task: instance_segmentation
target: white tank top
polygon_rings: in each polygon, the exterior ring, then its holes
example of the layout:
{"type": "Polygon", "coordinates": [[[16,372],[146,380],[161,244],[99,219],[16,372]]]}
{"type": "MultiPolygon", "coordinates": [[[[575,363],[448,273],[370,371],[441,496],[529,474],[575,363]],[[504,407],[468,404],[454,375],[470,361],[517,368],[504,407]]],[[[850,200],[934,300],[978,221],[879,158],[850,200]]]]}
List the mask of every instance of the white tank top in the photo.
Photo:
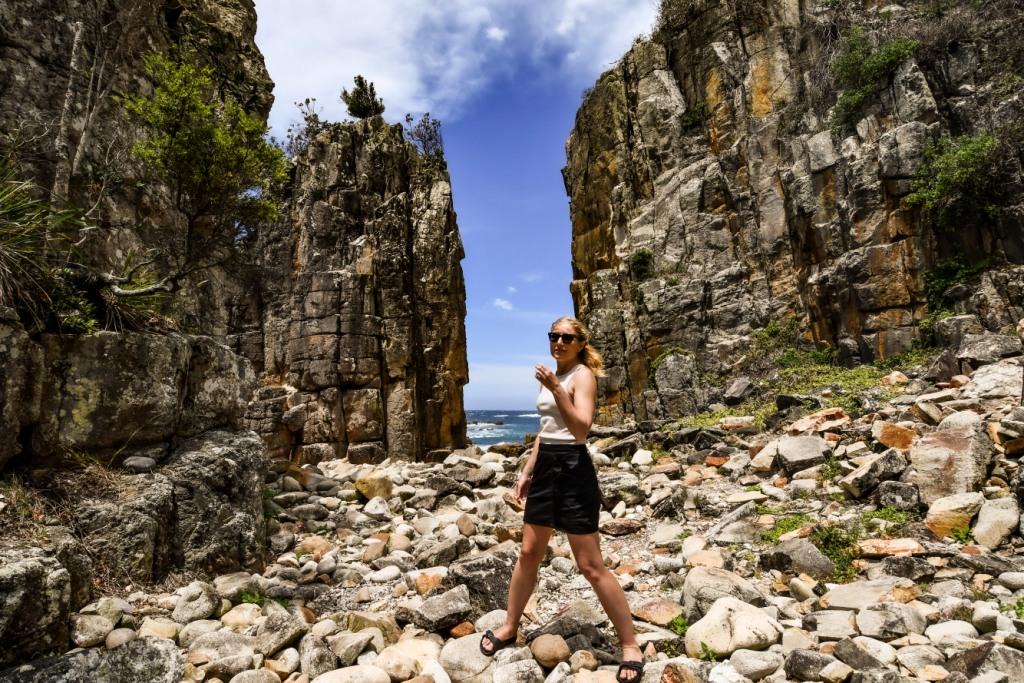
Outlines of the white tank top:
{"type": "MultiPolygon", "coordinates": [[[[577,440],[575,436],[569,431],[561,415],[552,392],[542,384],[536,405],[540,418],[540,430],[539,435],[541,443],[556,443],[561,444],[586,443],[577,440]]],[[[580,368],[585,367],[581,362],[562,375],[556,375],[560,385],[567,390],[570,379],[580,368]]]]}

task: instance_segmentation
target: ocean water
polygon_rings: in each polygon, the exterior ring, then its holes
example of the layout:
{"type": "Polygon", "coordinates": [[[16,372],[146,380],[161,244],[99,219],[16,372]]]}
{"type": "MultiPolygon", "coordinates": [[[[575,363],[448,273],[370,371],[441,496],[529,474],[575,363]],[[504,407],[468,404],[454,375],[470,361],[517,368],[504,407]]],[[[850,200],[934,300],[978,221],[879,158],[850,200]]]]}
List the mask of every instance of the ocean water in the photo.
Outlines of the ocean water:
{"type": "Polygon", "coordinates": [[[522,443],[525,436],[529,433],[536,433],[539,429],[539,414],[529,410],[466,410],[467,426],[467,435],[472,443],[481,446],[504,442],[511,442],[522,443]]]}

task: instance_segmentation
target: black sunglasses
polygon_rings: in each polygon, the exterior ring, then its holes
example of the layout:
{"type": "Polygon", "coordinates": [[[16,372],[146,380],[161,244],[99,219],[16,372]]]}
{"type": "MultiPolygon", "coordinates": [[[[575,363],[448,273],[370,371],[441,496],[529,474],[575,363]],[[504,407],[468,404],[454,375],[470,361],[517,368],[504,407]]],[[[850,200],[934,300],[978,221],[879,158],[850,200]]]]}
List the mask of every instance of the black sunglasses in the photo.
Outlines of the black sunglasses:
{"type": "Polygon", "coordinates": [[[547,336],[551,343],[556,343],[560,338],[563,343],[567,344],[577,340],[582,341],[582,337],[574,334],[564,333],[549,332],[547,336]]]}

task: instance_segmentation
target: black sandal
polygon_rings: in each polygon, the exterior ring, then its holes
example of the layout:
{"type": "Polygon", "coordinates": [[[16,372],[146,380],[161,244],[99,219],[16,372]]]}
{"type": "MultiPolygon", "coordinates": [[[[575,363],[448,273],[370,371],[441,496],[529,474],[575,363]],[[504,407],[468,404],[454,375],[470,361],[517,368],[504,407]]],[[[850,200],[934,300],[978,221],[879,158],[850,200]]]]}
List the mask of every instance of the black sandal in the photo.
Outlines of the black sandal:
{"type": "Polygon", "coordinates": [[[620,683],[639,683],[642,677],[642,673],[644,668],[644,661],[625,660],[620,663],[616,675],[616,680],[620,683]],[[632,678],[626,678],[622,676],[625,671],[633,671],[636,675],[632,678]]]}
{"type": "Polygon", "coordinates": [[[493,656],[498,651],[515,643],[518,635],[514,634],[509,638],[505,639],[498,638],[490,629],[487,629],[481,638],[479,645],[480,651],[486,656],[493,656]],[[484,647],[484,639],[488,640],[492,648],[489,652],[484,647]]]}

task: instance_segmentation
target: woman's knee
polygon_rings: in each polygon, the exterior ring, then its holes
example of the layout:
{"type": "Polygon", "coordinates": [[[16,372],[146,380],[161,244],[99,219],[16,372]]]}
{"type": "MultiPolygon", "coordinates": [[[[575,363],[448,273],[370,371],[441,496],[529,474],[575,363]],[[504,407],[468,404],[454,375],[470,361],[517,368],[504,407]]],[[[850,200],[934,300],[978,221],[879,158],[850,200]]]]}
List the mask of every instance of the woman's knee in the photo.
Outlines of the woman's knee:
{"type": "Polygon", "coordinates": [[[581,562],[578,557],[577,563],[580,573],[591,583],[593,583],[602,577],[608,570],[601,559],[583,559],[581,562]]]}
{"type": "Polygon", "coordinates": [[[519,561],[525,566],[532,568],[538,567],[545,558],[547,551],[547,545],[533,544],[525,544],[521,547],[519,561]]]}

